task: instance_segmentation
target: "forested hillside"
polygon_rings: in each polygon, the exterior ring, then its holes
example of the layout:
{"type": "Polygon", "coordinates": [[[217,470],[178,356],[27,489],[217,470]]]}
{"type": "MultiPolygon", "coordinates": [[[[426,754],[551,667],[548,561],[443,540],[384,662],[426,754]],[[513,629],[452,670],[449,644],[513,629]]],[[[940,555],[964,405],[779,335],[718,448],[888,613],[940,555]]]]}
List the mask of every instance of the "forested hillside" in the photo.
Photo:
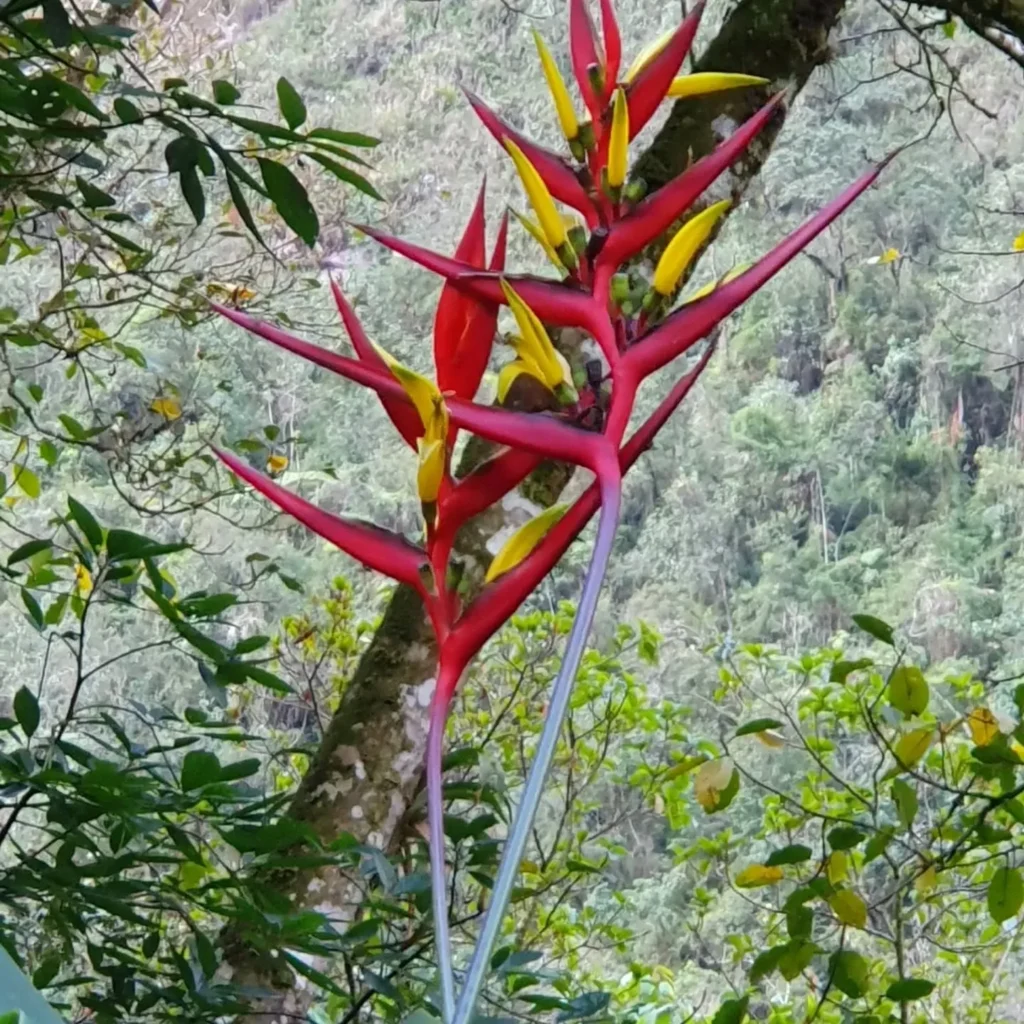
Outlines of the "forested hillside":
{"type": "MultiPolygon", "coordinates": [[[[464,90],[479,95],[525,136],[564,150],[532,34],[539,31],[565,70],[570,43],[564,0],[304,0],[110,5],[72,9],[15,2],[2,10],[0,89],[0,637],[0,944],[67,1020],[430,1021],[441,1015],[431,923],[423,763],[435,644],[408,596],[244,487],[214,454],[218,447],[327,511],[359,518],[418,541],[424,530],[415,456],[371,394],[238,328],[209,307],[219,301],[339,352],[352,353],[329,287],[339,283],[373,342],[426,374],[440,282],[359,230],[360,223],[451,254],[485,181],[489,246],[505,208],[530,213],[514,166],[471,110],[464,90]]],[[[747,72],[770,81],[737,100],[697,99],[666,105],[629,148],[653,191],[667,145],[677,172],[705,154],[778,89],[788,89],[786,113],[705,197],[736,201],[682,287],[682,299],[759,258],[872,165],[892,156],[878,183],[714,333],[716,351],[693,391],[625,479],[622,516],[593,633],[485,991],[480,1020],[858,1022],[1018,1021],[1021,793],[1024,618],[1024,14],[1015,0],[896,4],[888,0],[710,0],[686,70],[747,72]]],[[[445,788],[452,947],[458,971],[468,963],[534,753],[595,536],[590,526],[466,673],[448,722],[445,788]]],[[[591,476],[545,467],[459,541],[467,594],[483,585],[483,562],[544,506],[579,495],[591,476]]],[[[679,22],[678,2],[618,0],[624,62],[679,22]]],[[[545,255],[513,216],[507,270],[551,275],[545,255]]],[[[477,401],[494,403],[514,321],[506,309],[477,401]]],[[[643,387],[633,419],[638,425],[681,372],[679,359],[643,387]]],[[[568,330],[554,337],[581,377],[581,346],[568,330]]],[[[658,242],[629,268],[649,278],[665,246],[658,242]]]]}

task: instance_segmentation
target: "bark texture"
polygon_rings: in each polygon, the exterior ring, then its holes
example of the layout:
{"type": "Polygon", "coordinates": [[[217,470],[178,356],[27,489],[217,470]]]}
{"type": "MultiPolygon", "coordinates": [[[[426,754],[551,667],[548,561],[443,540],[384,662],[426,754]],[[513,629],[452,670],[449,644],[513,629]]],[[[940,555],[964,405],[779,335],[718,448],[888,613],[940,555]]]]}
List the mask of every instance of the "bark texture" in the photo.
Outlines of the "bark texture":
{"type": "MultiPolygon", "coordinates": [[[[309,824],[326,843],[344,831],[384,848],[392,845],[419,787],[426,734],[426,712],[432,685],[434,646],[419,600],[409,589],[399,588],[337,711],[291,809],[292,815],[309,824]]],[[[742,0],[698,63],[697,69],[745,72],[771,78],[774,88],[788,84],[791,99],[827,54],[827,39],[845,0],[742,0]]],[[[750,90],[678,103],[638,167],[651,192],[710,150],[765,101],[765,90],[750,90]]],[[[263,961],[234,936],[225,938],[225,955],[236,981],[277,990],[244,1023],[261,1024],[303,1020],[308,1003],[307,991],[277,964],[263,961]]],[[[302,869],[275,884],[292,896],[296,909],[319,909],[342,924],[352,909],[353,894],[331,868],[302,869]]],[[[478,579],[486,560],[483,543],[517,513],[515,495],[464,531],[457,549],[470,581],[478,579]]],[[[760,171],[786,118],[782,111],[731,176],[727,186],[737,200],[760,171]]],[[[523,489],[533,503],[553,504],[572,475],[567,466],[545,465],[523,489]]]]}

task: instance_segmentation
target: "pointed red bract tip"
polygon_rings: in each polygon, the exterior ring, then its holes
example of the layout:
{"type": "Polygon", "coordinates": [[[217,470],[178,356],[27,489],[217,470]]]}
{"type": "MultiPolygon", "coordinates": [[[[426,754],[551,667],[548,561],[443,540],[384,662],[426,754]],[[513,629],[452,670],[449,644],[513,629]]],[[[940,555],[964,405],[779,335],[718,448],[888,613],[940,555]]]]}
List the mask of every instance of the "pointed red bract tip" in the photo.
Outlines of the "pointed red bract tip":
{"type": "Polygon", "coordinates": [[[666,45],[637,76],[627,89],[630,135],[631,141],[643,129],[665,98],[671,85],[691,47],[703,14],[704,4],[700,2],[684,20],[666,45]]]}
{"type": "Polygon", "coordinates": [[[285,512],[353,558],[372,569],[415,588],[419,593],[424,594],[423,575],[429,567],[425,552],[399,535],[362,521],[344,518],[328,513],[277,484],[230,453],[214,448],[215,453],[234,474],[254,488],[285,512]]]}
{"type": "Polygon", "coordinates": [[[597,227],[598,217],[594,205],[578,178],[572,165],[560,155],[533,142],[514,130],[479,98],[469,90],[463,90],[473,109],[489,132],[503,148],[505,139],[511,139],[521,150],[540,175],[553,197],[581,213],[590,228],[597,227]]]}
{"type": "Polygon", "coordinates": [[[601,0],[601,9],[602,31],[604,38],[605,62],[605,103],[609,100],[613,93],[617,83],[621,60],[621,37],[619,27],[612,0],[601,0]]]}
{"type": "Polygon", "coordinates": [[[508,233],[509,223],[509,212],[507,208],[503,213],[500,223],[489,267],[492,272],[500,272],[504,271],[506,263],[508,233]]]}
{"type": "Polygon", "coordinates": [[[587,0],[570,0],[569,11],[569,24],[570,52],[574,75],[586,106],[595,124],[599,124],[604,107],[604,91],[599,94],[595,91],[590,77],[589,68],[596,66],[603,74],[605,70],[605,61],[599,46],[596,30],[587,5],[587,0]]]}
{"type": "MultiPolygon", "coordinates": [[[[332,276],[330,283],[333,296],[344,325],[359,359],[390,377],[390,371],[370,341],[350,304],[337,283],[332,276]]],[[[419,415],[407,402],[390,398],[380,393],[379,398],[390,420],[406,442],[414,449],[417,447],[417,440],[424,432],[419,415]]]]}
{"type": "MultiPolygon", "coordinates": [[[[437,307],[434,324],[434,358],[439,389],[449,391],[464,398],[472,398],[475,394],[488,362],[497,322],[498,308],[496,304],[480,302],[450,280],[443,289],[437,307]]],[[[455,259],[480,270],[485,267],[485,218],[484,207],[486,182],[481,189],[462,238],[455,252],[455,259]]]]}
{"type": "Polygon", "coordinates": [[[625,353],[624,361],[637,376],[643,378],[685,351],[702,338],[763,286],[835,220],[877,179],[883,167],[875,167],[837,197],[785,239],[750,269],[729,282],[720,286],[704,298],[675,312],[645,338],[625,353]]]}

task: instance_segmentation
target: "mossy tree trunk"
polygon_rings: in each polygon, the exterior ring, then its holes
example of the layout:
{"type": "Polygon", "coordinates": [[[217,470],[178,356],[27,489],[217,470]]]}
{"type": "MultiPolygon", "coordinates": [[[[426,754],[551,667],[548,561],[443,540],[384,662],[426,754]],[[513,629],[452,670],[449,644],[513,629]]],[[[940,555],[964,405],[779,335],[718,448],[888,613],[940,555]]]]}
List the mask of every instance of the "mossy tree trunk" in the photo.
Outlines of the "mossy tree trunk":
{"type": "MultiPolygon", "coordinates": [[[[359,665],[289,812],[310,826],[326,844],[344,832],[384,849],[393,845],[420,787],[426,735],[426,712],[433,680],[435,647],[421,606],[411,590],[397,588],[374,640],[359,665]]],[[[774,89],[787,86],[791,100],[827,55],[827,39],[845,0],[741,0],[698,62],[697,69],[738,71],[770,78],[774,89]]],[[[678,103],[638,167],[652,191],[707,152],[765,101],[766,90],[753,90],[678,103]]],[[[235,936],[225,936],[225,957],[237,981],[277,990],[245,1023],[250,1024],[306,1019],[307,991],[277,964],[264,961],[235,936]]],[[[342,926],[353,910],[355,893],[344,878],[331,868],[300,869],[273,884],[291,896],[296,909],[320,909],[342,926]]],[[[461,537],[458,551],[470,580],[479,580],[484,562],[483,541],[503,525],[503,509],[489,510],[485,522],[473,524],[461,537]]],[[[727,182],[737,200],[760,171],[786,118],[782,110],[727,182]]],[[[528,490],[531,501],[553,503],[572,475],[566,467],[548,466],[528,490]]]]}

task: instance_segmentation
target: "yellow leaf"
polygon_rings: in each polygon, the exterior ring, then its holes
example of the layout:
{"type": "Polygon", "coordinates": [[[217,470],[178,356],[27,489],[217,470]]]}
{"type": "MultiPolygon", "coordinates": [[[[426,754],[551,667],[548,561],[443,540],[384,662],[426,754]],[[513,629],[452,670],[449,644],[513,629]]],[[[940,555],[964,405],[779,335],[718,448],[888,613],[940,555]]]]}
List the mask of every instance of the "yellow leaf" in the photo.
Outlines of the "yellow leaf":
{"type": "Polygon", "coordinates": [[[785,739],[782,734],[775,730],[768,729],[754,734],[757,740],[767,747],[774,749],[779,749],[785,747],[785,739]]]}
{"type": "Polygon", "coordinates": [[[206,292],[210,297],[219,296],[225,298],[238,306],[256,297],[256,293],[243,285],[212,281],[206,285],[206,292]]]}
{"type": "Polygon", "coordinates": [[[575,140],[579,132],[579,127],[574,107],[563,78],[550,52],[538,32],[534,30],[534,39],[541,62],[543,72],[553,99],[557,115],[564,135],[569,142],[575,140]]]}
{"type": "Polygon", "coordinates": [[[274,475],[281,473],[287,468],[289,461],[286,456],[278,454],[273,454],[268,459],[267,464],[267,468],[270,473],[274,475]]]}
{"type": "Polygon", "coordinates": [[[827,859],[826,872],[829,882],[834,886],[847,879],[848,875],[848,858],[845,852],[836,850],[832,852],[827,859]]]}
{"type": "Polygon", "coordinates": [[[519,147],[510,139],[506,139],[504,145],[512,158],[525,191],[542,229],[551,247],[557,251],[570,251],[566,229],[552,197],[542,178],[519,147]]]}
{"type": "Polygon", "coordinates": [[[878,262],[883,265],[894,263],[901,258],[901,253],[896,248],[887,248],[879,258],[878,262]]]}
{"type": "Polygon", "coordinates": [[[863,928],[867,921],[867,909],[865,903],[857,894],[850,890],[840,890],[832,895],[828,901],[829,905],[839,921],[844,924],[858,928],[863,928]]]}
{"type": "Polygon", "coordinates": [[[899,765],[905,769],[912,768],[924,756],[931,744],[934,736],[934,731],[931,727],[911,731],[901,736],[894,746],[893,751],[899,765]]]}
{"type": "Polygon", "coordinates": [[[171,397],[157,397],[151,404],[150,409],[157,414],[162,416],[169,421],[173,421],[181,417],[181,410],[179,402],[175,399],[171,397]]]}
{"type": "Polygon", "coordinates": [[[696,73],[677,77],[673,81],[667,94],[671,98],[684,98],[727,90],[736,88],[769,84],[770,79],[742,74],[718,73],[696,73]]]}
{"type": "Polygon", "coordinates": [[[733,762],[728,758],[720,758],[703,764],[694,779],[694,795],[704,810],[710,812],[716,810],[720,804],[722,793],[729,787],[735,773],[733,762]]]}
{"type": "Polygon", "coordinates": [[[740,888],[752,888],[776,884],[783,879],[784,873],[781,867],[760,865],[755,864],[744,869],[735,876],[735,885],[740,888]]]}
{"type": "Polygon", "coordinates": [[[75,588],[78,593],[83,596],[87,595],[91,592],[93,584],[91,575],[87,568],[81,564],[77,564],[75,568],[75,588]]]}
{"type": "Polygon", "coordinates": [[[1024,251],[1024,232],[1016,237],[1013,243],[1013,247],[1014,251],[1024,251]]]}
{"type": "Polygon", "coordinates": [[[630,126],[628,105],[625,90],[621,87],[616,90],[613,103],[613,112],[610,133],[606,173],[608,185],[614,189],[620,189],[624,183],[627,171],[630,126]]]}
{"type": "Polygon", "coordinates": [[[653,42],[641,50],[621,80],[628,85],[636,76],[653,61],[656,56],[665,48],[675,31],[674,29],[668,31],[653,42]]]}
{"type": "Polygon", "coordinates": [[[656,267],[653,282],[654,289],[663,296],[669,296],[675,289],[682,275],[690,264],[700,247],[707,239],[722,216],[731,204],[727,199],[710,206],[684,224],[674,236],[664,251],[656,267]]]}
{"type": "Polygon", "coordinates": [[[994,715],[988,708],[979,707],[971,711],[967,718],[967,722],[973,742],[976,746],[983,747],[996,738],[1000,732],[998,723],[994,715]]]}
{"type": "Polygon", "coordinates": [[[485,583],[489,583],[521,563],[535,548],[562,517],[569,506],[561,503],[545,510],[515,531],[509,538],[492,561],[485,576],[485,583]]]}
{"type": "Polygon", "coordinates": [[[915,879],[915,888],[919,894],[924,895],[932,891],[937,886],[937,872],[934,865],[930,865],[915,879]]]}

